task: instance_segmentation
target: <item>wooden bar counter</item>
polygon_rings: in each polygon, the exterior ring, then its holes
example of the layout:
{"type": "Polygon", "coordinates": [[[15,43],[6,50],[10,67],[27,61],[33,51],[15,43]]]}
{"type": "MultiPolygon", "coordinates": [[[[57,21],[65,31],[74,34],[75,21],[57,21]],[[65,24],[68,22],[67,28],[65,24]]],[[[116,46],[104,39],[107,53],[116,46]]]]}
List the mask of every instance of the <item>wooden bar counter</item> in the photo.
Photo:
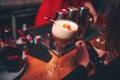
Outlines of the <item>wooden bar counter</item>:
{"type": "MultiPolygon", "coordinates": [[[[49,53],[52,57],[48,62],[46,62],[42,60],[41,60],[29,55],[30,54],[26,54],[27,59],[28,63],[28,66],[25,72],[21,78],[19,79],[22,80],[60,80],[66,76],[79,65],[78,64],[77,60],[78,62],[77,58],[79,57],[76,57],[76,48],[74,48],[63,55],[60,60],[61,60],[62,64],[63,62],[66,68],[66,71],[63,73],[57,74],[57,75],[53,73],[49,70],[51,62],[52,63],[57,62],[58,58],[58,56],[52,51],[48,49],[49,53]]],[[[86,71],[88,71],[88,76],[89,76],[95,72],[94,68],[90,65],[90,61],[88,57],[87,59],[88,55],[84,54],[85,55],[81,55],[84,56],[81,61],[82,61],[83,64],[88,68],[90,68],[86,71]]],[[[48,27],[48,24],[47,26],[42,27],[39,29],[32,29],[32,33],[33,32],[37,35],[42,33],[43,35],[43,31],[50,31],[51,27],[48,27]]],[[[96,34],[96,30],[94,28],[92,31],[92,29],[88,32],[93,32],[90,34],[96,34]]],[[[40,53],[44,54],[45,53],[39,52],[40,53]]],[[[53,26],[51,25],[49,25],[49,26],[53,26]]],[[[91,40],[90,42],[92,42],[91,40]]]]}
{"type": "MultiPolygon", "coordinates": [[[[64,63],[65,67],[66,65],[66,71],[64,73],[58,74],[57,75],[53,73],[52,74],[49,70],[49,65],[52,63],[56,62],[58,60],[58,56],[57,58],[56,54],[49,50],[49,52],[52,56],[52,58],[49,62],[45,62],[39,59],[38,59],[26,54],[28,61],[28,66],[26,71],[23,76],[22,76],[20,80],[60,80],[66,76],[68,74],[77,66],[78,66],[77,62],[76,53],[76,49],[74,49],[70,51],[61,57],[61,62],[64,63]],[[41,79],[41,77],[43,77],[46,79],[41,79]]],[[[83,58],[83,61],[82,59],[84,66],[85,64],[87,68],[89,65],[89,59],[85,58],[83,58]]],[[[88,73],[88,75],[92,75],[90,74],[94,73],[94,70],[89,70],[88,73]]],[[[85,54],[84,56],[86,56],[85,54]]]]}

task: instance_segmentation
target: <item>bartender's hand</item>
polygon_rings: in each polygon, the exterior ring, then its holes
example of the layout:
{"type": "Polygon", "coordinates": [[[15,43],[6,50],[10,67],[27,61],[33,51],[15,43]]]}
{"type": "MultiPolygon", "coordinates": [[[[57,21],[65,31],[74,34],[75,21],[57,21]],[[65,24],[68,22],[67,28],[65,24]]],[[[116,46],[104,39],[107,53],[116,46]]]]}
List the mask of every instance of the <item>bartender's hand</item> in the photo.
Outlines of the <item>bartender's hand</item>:
{"type": "Polygon", "coordinates": [[[98,16],[97,13],[94,8],[91,2],[90,1],[86,1],[84,4],[84,6],[88,7],[89,9],[90,14],[93,16],[93,20],[94,24],[96,24],[98,16]]]}
{"type": "Polygon", "coordinates": [[[83,65],[84,67],[88,67],[87,66],[89,62],[90,61],[88,52],[86,47],[86,43],[85,45],[84,41],[80,40],[81,41],[77,41],[75,44],[76,48],[77,48],[76,57],[78,61],[79,66],[80,65],[83,65]]]}

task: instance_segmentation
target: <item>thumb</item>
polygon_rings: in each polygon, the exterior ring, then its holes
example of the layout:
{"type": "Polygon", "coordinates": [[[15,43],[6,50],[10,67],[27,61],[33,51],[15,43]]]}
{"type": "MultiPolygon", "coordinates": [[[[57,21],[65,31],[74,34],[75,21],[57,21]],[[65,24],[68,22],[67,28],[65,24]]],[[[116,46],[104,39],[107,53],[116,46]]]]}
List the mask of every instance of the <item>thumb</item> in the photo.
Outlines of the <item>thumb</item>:
{"type": "Polygon", "coordinates": [[[82,41],[77,41],[75,44],[75,45],[77,49],[77,54],[81,54],[84,53],[85,47],[85,43],[82,41]]]}

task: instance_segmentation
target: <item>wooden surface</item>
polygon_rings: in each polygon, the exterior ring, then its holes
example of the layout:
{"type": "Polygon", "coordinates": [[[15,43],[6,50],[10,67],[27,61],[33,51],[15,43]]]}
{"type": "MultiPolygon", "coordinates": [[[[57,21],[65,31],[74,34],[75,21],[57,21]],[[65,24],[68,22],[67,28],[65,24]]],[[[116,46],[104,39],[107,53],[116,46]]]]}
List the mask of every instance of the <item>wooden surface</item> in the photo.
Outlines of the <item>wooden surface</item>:
{"type": "MultiPolygon", "coordinates": [[[[31,56],[27,55],[28,63],[28,67],[26,71],[23,76],[22,76],[20,80],[60,80],[68,74],[78,65],[77,62],[76,53],[76,49],[74,49],[72,50],[64,55],[64,56],[61,57],[61,62],[64,63],[65,67],[66,67],[66,71],[63,73],[55,74],[50,72],[49,69],[49,65],[52,63],[56,62],[58,59],[58,58],[53,52],[49,51],[49,52],[52,56],[52,58],[48,63],[44,62],[41,60],[35,58],[31,56]]],[[[87,66],[88,66],[89,62],[89,60],[84,60],[83,64],[87,66]]]]}
{"type": "MultiPolygon", "coordinates": [[[[49,68],[49,64],[56,62],[57,62],[58,58],[53,52],[49,50],[49,52],[52,56],[52,58],[49,62],[45,62],[39,59],[33,57],[29,55],[27,55],[28,63],[28,67],[26,71],[23,76],[22,76],[20,80],[60,80],[68,74],[74,69],[75,69],[78,64],[77,63],[76,52],[76,48],[72,50],[67,53],[61,57],[61,62],[64,63],[65,67],[66,65],[66,71],[65,73],[57,74],[57,75],[53,73],[50,72],[49,68]]],[[[89,66],[88,75],[89,76],[93,74],[94,72],[95,74],[95,68],[94,70],[93,66],[89,66]]],[[[87,68],[90,62],[89,59],[85,58],[83,58],[82,62],[87,68]]],[[[95,38],[90,40],[90,43],[93,45],[97,44],[96,43],[96,39],[99,37],[95,37],[95,38]]],[[[85,56],[87,55],[82,55],[85,56]]]]}

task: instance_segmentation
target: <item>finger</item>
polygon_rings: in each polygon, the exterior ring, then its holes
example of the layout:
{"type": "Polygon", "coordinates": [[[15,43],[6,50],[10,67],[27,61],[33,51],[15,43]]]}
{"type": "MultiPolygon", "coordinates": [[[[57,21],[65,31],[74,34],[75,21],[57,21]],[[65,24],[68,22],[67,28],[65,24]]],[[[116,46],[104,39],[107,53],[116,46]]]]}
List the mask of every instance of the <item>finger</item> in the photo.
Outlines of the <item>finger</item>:
{"type": "Polygon", "coordinates": [[[80,53],[84,52],[84,47],[85,45],[83,41],[77,41],[75,44],[76,47],[78,52],[80,53]]]}
{"type": "Polygon", "coordinates": [[[75,44],[77,48],[83,48],[85,45],[84,41],[77,41],[75,44]]]}

